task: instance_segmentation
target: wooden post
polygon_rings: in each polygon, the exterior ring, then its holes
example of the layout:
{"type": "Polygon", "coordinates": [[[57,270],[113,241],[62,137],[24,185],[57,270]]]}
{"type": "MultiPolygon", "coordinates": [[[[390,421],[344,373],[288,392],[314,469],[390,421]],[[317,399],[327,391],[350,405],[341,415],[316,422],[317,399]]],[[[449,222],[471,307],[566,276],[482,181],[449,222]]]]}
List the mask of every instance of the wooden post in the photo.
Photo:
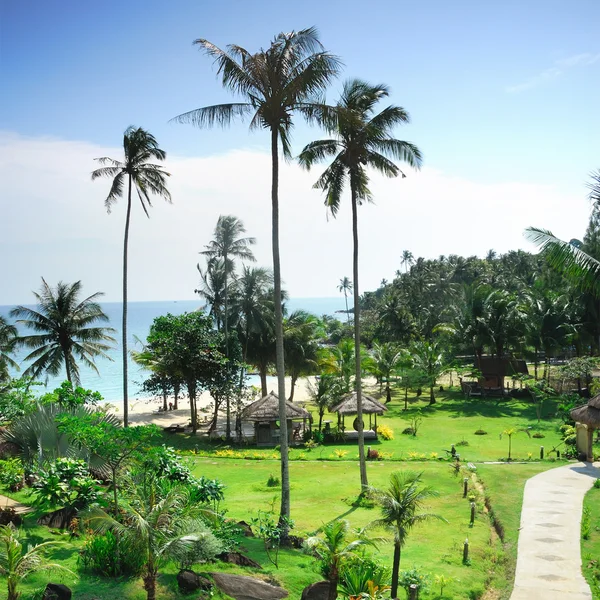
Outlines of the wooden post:
{"type": "Polygon", "coordinates": [[[418,589],[416,584],[411,584],[409,588],[409,600],[417,600],[418,598],[418,589]]]}
{"type": "Polygon", "coordinates": [[[475,516],[475,512],[476,506],[475,502],[471,502],[470,505],[471,510],[470,513],[470,526],[472,527],[474,524],[475,516]]]}
{"type": "Polygon", "coordinates": [[[468,538],[467,538],[464,543],[463,550],[463,563],[467,563],[469,559],[469,543],[468,538]]]}
{"type": "Polygon", "coordinates": [[[468,493],[468,479],[466,476],[463,480],[463,498],[466,498],[468,493]]]}
{"type": "Polygon", "coordinates": [[[544,458],[544,446],[540,446],[540,460],[543,460],[544,458]]]}

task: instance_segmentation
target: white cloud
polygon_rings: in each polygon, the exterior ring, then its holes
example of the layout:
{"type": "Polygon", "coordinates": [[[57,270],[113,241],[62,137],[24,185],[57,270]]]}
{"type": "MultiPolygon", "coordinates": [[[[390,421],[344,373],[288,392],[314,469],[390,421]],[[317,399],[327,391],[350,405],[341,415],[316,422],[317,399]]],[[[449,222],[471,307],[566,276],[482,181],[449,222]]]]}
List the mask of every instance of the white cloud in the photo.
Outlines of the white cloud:
{"type": "MultiPolygon", "coordinates": [[[[41,275],[50,282],[83,280],[85,292],[106,291],[106,300],[119,300],[121,287],[121,259],[125,204],[121,201],[108,216],[102,203],[109,189],[109,180],[90,182],[93,158],[105,155],[120,158],[119,148],[103,148],[88,143],[39,138],[30,139],[8,133],[0,134],[0,179],[3,183],[0,252],[3,258],[0,305],[31,301],[31,290],[38,288],[41,275]]],[[[566,195],[549,184],[508,182],[483,184],[452,176],[429,167],[402,180],[388,180],[374,174],[371,187],[377,204],[359,207],[361,290],[372,289],[384,278],[393,278],[403,248],[430,258],[442,254],[483,255],[490,247],[502,252],[520,247],[532,249],[522,237],[525,226],[543,226],[566,238],[581,236],[590,209],[581,190],[566,195]]],[[[132,300],[191,299],[198,280],[195,266],[220,214],[233,214],[243,219],[249,234],[258,239],[255,251],[259,264],[271,265],[270,156],[256,150],[237,150],[222,155],[200,158],[168,157],[173,206],[157,198],[148,220],[138,205],[134,205],[130,237],[129,296],[132,300]]],[[[292,297],[336,296],[339,278],[352,273],[350,203],[345,203],[337,219],[327,218],[321,193],[311,187],[320,170],[308,173],[282,162],[280,178],[282,275],[292,297]]]]}
{"type": "Polygon", "coordinates": [[[549,68],[519,84],[508,86],[504,90],[509,93],[517,93],[538,87],[562,76],[566,71],[575,67],[592,65],[600,60],[600,54],[582,53],[555,61],[554,66],[549,68]]]}

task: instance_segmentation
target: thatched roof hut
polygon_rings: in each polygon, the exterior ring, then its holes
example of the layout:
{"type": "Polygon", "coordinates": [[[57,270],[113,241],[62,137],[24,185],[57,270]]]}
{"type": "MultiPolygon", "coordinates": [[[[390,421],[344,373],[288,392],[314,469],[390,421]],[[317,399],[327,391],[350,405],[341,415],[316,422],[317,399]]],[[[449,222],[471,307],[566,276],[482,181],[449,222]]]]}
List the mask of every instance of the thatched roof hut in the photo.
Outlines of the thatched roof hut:
{"type": "MultiPolygon", "coordinates": [[[[353,414],[357,414],[357,392],[352,392],[343,397],[340,403],[339,403],[331,409],[331,412],[335,412],[342,415],[353,414]]],[[[364,414],[372,414],[381,415],[388,410],[386,406],[370,396],[362,394],[362,409],[364,414]]]]}
{"type": "Polygon", "coordinates": [[[570,416],[577,424],[577,444],[578,450],[586,454],[587,460],[593,461],[593,431],[600,428],[600,393],[589,400],[587,404],[576,407],[570,411],[570,416]],[[580,438],[579,431],[584,425],[587,430],[587,437],[585,445],[580,438]]]}
{"type": "MultiPolygon", "coordinates": [[[[272,391],[270,393],[246,407],[242,413],[242,420],[249,421],[263,422],[276,421],[280,421],[279,408],[279,400],[278,395],[272,391]]],[[[298,405],[286,400],[286,420],[305,419],[309,419],[310,415],[305,409],[298,405]]]]}

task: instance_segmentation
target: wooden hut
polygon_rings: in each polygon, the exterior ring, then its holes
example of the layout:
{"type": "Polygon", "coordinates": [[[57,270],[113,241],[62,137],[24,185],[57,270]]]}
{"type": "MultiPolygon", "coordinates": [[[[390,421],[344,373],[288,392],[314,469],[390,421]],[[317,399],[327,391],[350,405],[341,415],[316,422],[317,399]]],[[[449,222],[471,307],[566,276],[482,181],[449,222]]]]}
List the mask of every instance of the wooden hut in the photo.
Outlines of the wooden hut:
{"type": "MultiPolygon", "coordinates": [[[[336,412],[338,416],[338,429],[344,431],[347,439],[357,439],[358,418],[354,418],[353,427],[354,431],[346,431],[345,422],[345,415],[357,415],[357,392],[351,392],[342,398],[341,402],[332,408],[330,412],[336,412]]],[[[387,407],[372,397],[363,394],[362,399],[363,415],[369,415],[369,425],[368,429],[363,425],[365,439],[377,439],[377,415],[381,415],[387,411],[387,407]]]]}
{"type": "Polygon", "coordinates": [[[587,404],[575,408],[570,411],[571,418],[576,422],[577,436],[577,450],[586,456],[587,461],[593,461],[593,431],[600,428],[600,393],[589,400],[587,404]]]}
{"type": "Polygon", "coordinates": [[[491,395],[498,394],[503,396],[505,389],[505,378],[520,374],[524,375],[528,374],[527,364],[524,360],[505,357],[500,358],[495,356],[483,356],[476,358],[474,367],[481,371],[482,376],[479,382],[484,391],[491,395]]]}
{"type": "MultiPolygon", "coordinates": [[[[272,391],[270,393],[246,407],[242,413],[241,420],[254,422],[255,440],[257,446],[273,446],[279,444],[280,440],[279,409],[279,399],[277,394],[272,391]]],[[[286,417],[289,444],[295,441],[301,441],[300,427],[306,428],[306,422],[310,419],[310,415],[305,409],[298,405],[286,400],[286,417]],[[299,422],[294,426],[293,421],[299,422]]]]}

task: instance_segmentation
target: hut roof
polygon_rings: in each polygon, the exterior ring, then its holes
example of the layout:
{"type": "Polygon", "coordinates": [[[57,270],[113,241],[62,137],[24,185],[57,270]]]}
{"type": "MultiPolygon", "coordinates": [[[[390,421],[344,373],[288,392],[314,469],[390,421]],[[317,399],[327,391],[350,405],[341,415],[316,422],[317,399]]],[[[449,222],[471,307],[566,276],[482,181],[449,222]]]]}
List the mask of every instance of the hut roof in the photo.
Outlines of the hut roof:
{"type": "Polygon", "coordinates": [[[571,418],[577,422],[591,426],[595,428],[600,428],[600,408],[596,407],[600,405],[600,396],[593,397],[587,404],[575,408],[570,411],[571,418]]]}
{"type": "Polygon", "coordinates": [[[501,358],[490,356],[483,356],[475,360],[475,368],[479,369],[484,377],[490,377],[499,376],[504,377],[519,374],[528,374],[527,364],[524,360],[509,358],[501,358]]]}
{"type": "MultiPolygon", "coordinates": [[[[355,391],[351,393],[346,395],[336,406],[331,409],[332,412],[336,412],[340,414],[357,414],[357,395],[355,391]]],[[[370,396],[366,395],[362,395],[363,414],[382,414],[388,410],[386,406],[370,396]]]]}
{"type": "MultiPolygon", "coordinates": [[[[242,420],[251,421],[278,421],[280,417],[279,414],[279,400],[278,396],[275,392],[271,391],[268,395],[254,402],[245,408],[242,413],[242,420]]],[[[287,400],[286,401],[286,419],[307,419],[311,416],[305,409],[287,400]]]]}

